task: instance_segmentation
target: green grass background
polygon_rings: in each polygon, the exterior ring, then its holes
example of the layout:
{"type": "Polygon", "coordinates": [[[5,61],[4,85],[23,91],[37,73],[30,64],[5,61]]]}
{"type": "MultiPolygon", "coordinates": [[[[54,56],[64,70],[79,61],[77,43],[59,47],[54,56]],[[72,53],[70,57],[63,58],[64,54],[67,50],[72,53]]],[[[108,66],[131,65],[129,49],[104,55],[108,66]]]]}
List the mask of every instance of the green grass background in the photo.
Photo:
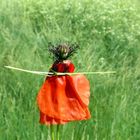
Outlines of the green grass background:
{"type": "Polygon", "coordinates": [[[140,2],[137,0],[46,0],[0,0],[0,140],[47,140],[48,131],[47,127],[39,124],[39,112],[36,103],[36,97],[45,77],[6,69],[5,70],[4,65],[9,65],[23,68],[31,70],[41,70],[47,71],[52,63],[52,61],[47,51],[48,43],[51,42],[55,44],[63,42],[77,43],[80,45],[80,49],[77,54],[72,59],[72,60],[76,67],[76,71],[101,71],[114,70],[118,73],[114,75],[93,75],[87,76],[90,82],[91,90],[90,103],[89,107],[92,115],[91,119],[87,121],[75,122],[70,123],[64,126],[62,133],[63,140],[140,140],[140,7],[140,2]]]}

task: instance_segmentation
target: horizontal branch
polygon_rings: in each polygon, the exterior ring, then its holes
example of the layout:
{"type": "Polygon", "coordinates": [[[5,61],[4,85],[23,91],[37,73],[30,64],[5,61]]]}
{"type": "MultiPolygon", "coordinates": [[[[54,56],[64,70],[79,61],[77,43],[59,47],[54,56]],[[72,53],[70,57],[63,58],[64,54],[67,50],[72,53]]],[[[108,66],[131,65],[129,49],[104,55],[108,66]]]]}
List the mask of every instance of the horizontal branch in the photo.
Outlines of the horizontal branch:
{"type": "Polygon", "coordinates": [[[89,74],[87,75],[92,74],[112,74],[116,73],[116,71],[112,71],[100,72],[101,71],[95,72],[78,72],[70,73],[66,73],[54,72],[56,73],[49,72],[35,71],[23,69],[10,66],[5,66],[6,68],[20,71],[34,74],[43,75],[49,75],[47,76],[56,75],[60,76],[65,75],[69,75],[84,74],[89,74]]]}

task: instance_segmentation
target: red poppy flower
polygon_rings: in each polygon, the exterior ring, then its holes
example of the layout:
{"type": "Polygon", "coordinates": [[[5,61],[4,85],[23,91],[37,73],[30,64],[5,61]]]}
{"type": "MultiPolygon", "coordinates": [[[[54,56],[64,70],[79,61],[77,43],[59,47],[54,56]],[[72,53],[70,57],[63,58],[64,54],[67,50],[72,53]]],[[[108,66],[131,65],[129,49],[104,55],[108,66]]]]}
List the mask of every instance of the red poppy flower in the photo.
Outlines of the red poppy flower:
{"type": "MultiPolygon", "coordinates": [[[[78,75],[80,74],[72,76],[67,75],[61,76],[55,76],[47,77],[40,90],[37,97],[37,102],[39,107],[40,113],[40,123],[45,124],[64,124],[70,121],[83,120],[89,119],[90,117],[90,113],[88,108],[90,92],[89,82],[85,76],[83,75],[78,75]]],[[[69,59],[64,61],[60,62],[55,62],[52,67],[52,70],[54,70],[58,72],[74,72],[74,66],[69,59]]]]}

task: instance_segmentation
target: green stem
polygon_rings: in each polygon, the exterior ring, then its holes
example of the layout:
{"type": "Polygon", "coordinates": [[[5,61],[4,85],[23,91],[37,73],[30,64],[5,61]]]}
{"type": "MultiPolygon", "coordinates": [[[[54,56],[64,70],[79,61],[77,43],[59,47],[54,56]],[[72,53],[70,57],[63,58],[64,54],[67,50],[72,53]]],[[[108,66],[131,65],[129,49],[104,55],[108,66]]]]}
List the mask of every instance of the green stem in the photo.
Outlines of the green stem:
{"type": "Polygon", "coordinates": [[[54,127],[53,125],[50,125],[50,134],[51,140],[55,140],[54,127]]]}
{"type": "Polygon", "coordinates": [[[56,134],[57,140],[61,140],[59,139],[60,137],[60,125],[57,125],[57,133],[56,134]]]}

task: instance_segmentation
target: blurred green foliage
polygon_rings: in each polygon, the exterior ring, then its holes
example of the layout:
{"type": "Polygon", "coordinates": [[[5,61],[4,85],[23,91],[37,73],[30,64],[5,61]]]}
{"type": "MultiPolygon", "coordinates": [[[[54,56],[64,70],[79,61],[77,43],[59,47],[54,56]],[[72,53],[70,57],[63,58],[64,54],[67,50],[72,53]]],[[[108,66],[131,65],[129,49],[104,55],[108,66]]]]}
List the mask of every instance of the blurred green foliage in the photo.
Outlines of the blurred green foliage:
{"type": "Polygon", "coordinates": [[[4,65],[9,65],[32,70],[41,70],[47,71],[52,63],[52,61],[47,51],[48,43],[51,42],[54,44],[64,42],[74,43],[75,42],[80,45],[80,49],[77,54],[72,59],[76,67],[76,71],[98,71],[117,70],[117,75],[98,75],[88,76],[91,87],[90,108],[92,117],[89,121],[73,122],[65,125],[62,131],[63,140],[91,140],[95,139],[102,140],[140,140],[140,93],[140,44],[140,16],[139,1],[125,0],[69,0],[47,0],[49,1],[41,0],[1,0],[0,3],[0,140],[43,140],[47,139],[48,132],[46,126],[42,126],[38,123],[39,117],[39,113],[36,104],[36,95],[45,77],[4,69],[4,65]]]}

